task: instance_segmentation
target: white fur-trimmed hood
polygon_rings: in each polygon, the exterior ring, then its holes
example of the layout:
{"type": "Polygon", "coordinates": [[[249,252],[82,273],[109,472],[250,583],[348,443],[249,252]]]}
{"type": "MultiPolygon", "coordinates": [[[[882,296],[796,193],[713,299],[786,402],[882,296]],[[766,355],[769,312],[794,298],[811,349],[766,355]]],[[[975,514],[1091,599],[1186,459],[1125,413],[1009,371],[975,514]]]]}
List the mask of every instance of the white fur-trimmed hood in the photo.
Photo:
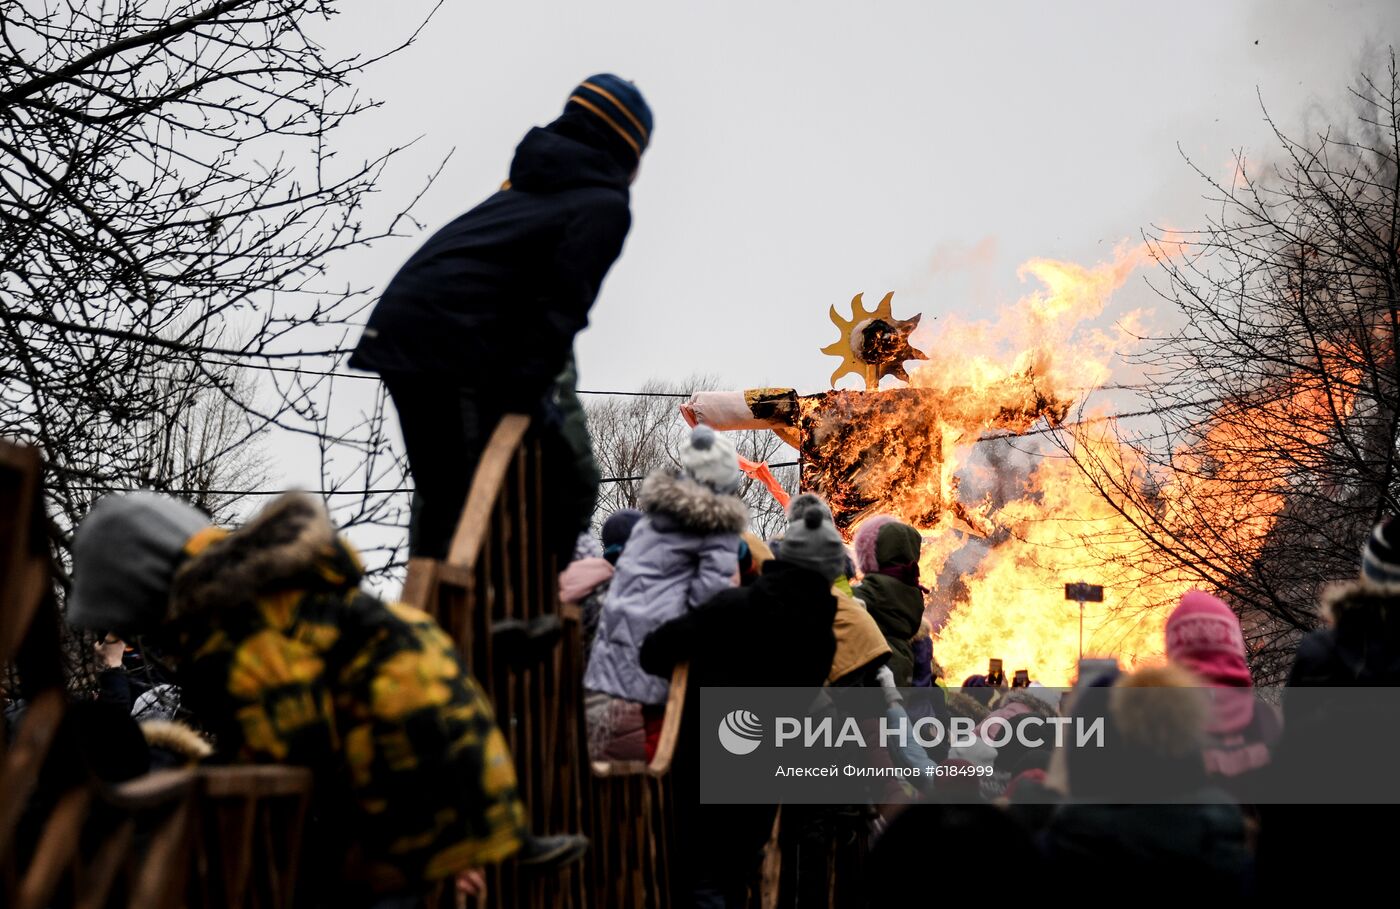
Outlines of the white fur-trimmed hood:
{"type": "Polygon", "coordinates": [[[719,494],[690,478],[665,471],[655,471],[644,480],[638,504],[646,513],[666,515],[689,531],[700,534],[723,533],[741,534],[747,527],[749,513],[746,504],[736,496],[719,494]]]}

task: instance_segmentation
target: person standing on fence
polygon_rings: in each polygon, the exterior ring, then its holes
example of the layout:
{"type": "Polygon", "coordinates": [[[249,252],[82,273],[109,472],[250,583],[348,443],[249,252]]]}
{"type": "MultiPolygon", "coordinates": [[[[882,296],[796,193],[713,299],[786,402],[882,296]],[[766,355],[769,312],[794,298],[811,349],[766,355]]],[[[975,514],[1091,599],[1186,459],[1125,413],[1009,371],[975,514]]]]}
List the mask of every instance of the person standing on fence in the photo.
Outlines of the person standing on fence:
{"type": "Polygon", "coordinates": [[[149,492],[103,497],[78,526],[73,545],[73,585],[66,604],[68,621],[76,627],[147,636],[172,666],[190,712],[217,743],[216,762],[309,766],[317,780],[306,847],[309,882],[330,905],[375,905],[378,898],[419,893],[433,882],[513,857],[521,863],[550,868],[581,855],[588,843],[582,836],[531,837],[510,753],[485,695],[469,674],[447,636],[428,615],[401,604],[383,602],[360,589],[362,566],[354,549],[337,535],[321,503],[301,493],[283,495],[236,531],[211,526],[203,513],[183,501],[149,492]]]}
{"type": "Polygon", "coordinates": [[[574,386],[572,347],[575,335],[584,328],[603,279],[619,255],[631,224],[629,189],[652,134],[653,115],[635,84],[605,73],[587,78],[571,92],[562,115],[550,124],[530,130],[516,149],[509,177],[499,191],[434,234],[394,276],[371,315],[348,366],[380,374],[397,410],[417,494],[409,541],[412,556],[445,558],[477,463],[499,419],[507,413],[526,413],[543,426],[544,440],[557,456],[545,480],[556,483],[550,499],[560,511],[549,530],[550,547],[565,563],[574,540],[592,517],[599,477],[574,386]]]}

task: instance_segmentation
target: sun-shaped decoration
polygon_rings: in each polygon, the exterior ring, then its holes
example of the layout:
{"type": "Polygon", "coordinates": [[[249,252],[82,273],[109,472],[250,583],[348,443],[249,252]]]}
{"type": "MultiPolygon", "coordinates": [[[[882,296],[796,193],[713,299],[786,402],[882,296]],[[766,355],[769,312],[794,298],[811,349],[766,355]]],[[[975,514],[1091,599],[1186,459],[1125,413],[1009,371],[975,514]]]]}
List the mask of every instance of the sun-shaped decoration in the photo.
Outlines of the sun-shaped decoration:
{"type": "Polygon", "coordinates": [[[837,341],[822,349],[823,353],[842,358],[842,362],[832,375],[831,382],[833,389],[838,380],[848,374],[854,373],[864,379],[867,391],[876,391],[883,376],[892,375],[905,381],[909,378],[902,364],[909,360],[926,360],[927,356],[910,345],[909,337],[920,321],[922,313],[905,320],[895,319],[892,314],[892,292],[888,292],[873,311],[865,311],[862,293],[852,299],[852,315],[850,320],[843,319],[833,304],[829,317],[841,333],[837,341]]]}

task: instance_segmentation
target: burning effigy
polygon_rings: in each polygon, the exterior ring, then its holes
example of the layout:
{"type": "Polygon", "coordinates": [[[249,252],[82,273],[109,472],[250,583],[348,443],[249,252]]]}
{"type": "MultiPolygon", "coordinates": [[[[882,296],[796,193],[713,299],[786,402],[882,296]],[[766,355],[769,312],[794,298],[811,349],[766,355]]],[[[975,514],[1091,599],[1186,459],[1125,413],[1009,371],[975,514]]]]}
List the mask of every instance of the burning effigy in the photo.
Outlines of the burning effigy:
{"type": "Polygon", "coordinates": [[[958,480],[944,452],[987,431],[1022,433],[1042,419],[1055,423],[1063,420],[1070,403],[1040,389],[1032,371],[1006,377],[988,388],[904,386],[880,390],[879,380],[890,375],[907,382],[906,362],[928,358],[910,343],[910,334],[920,323],[921,313],[903,321],[892,317],[892,292],[873,311],[864,311],[860,294],[852,300],[852,319],[843,319],[834,306],[829,315],[843,335],[822,351],[844,360],[832,376],[832,384],[851,372],[865,378],[866,390],[833,390],[804,396],[789,388],[762,388],[739,392],[702,392],[681,406],[683,415],[691,425],[704,424],[719,430],[770,429],[800,453],[801,488],[817,492],[830,503],[837,524],[848,536],[863,518],[876,512],[893,514],[916,527],[933,529],[947,522],[967,533],[985,537],[991,529],[987,516],[958,498],[958,480]]]}
{"type": "MultiPolygon", "coordinates": [[[[1175,568],[1146,562],[1130,516],[1115,511],[1056,445],[1089,446],[1107,460],[1132,454],[1116,447],[1102,402],[1091,407],[1086,398],[1107,381],[1115,352],[1131,342],[1136,313],[1120,314],[1112,326],[1099,321],[1111,296],[1148,257],[1141,248],[1122,246],[1110,260],[1091,267],[1045,259],[1030,260],[1019,273],[1039,286],[975,322],[944,315],[935,331],[918,316],[895,319],[891,294],[869,311],[858,294],[847,319],[832,307],[831,320],[842,334],[822,352],[841,358],[828,390],[804,395],[789,387],[696,394],[681,407],[685,420],[722,429],[769,429],[800,453],[801,487],[824,495],[848,536],[874,513],[894,513],[923,533],[922,581],[929,589],[926,614],[936,631],[936,657],[954,682],[1000,658],[1009,671],[1024,668],[1047,686],[1072,681],[1080,651],[1078,609],[1063,598],[1068,581],[1104,585],[1104,600],[1085,611],[1084,655],[1114,655],[1127,665],[1161,659],[1166,606],[1187,587],[1175,568]],[[864,389],[834,388],[851,374],[863,380],[864,389]]],[[[765,465],[748,464],[752,476],[765,478],[765,465]]],[[[768,473],[769,487],[781,500],[786,494],[768,473]]]]}

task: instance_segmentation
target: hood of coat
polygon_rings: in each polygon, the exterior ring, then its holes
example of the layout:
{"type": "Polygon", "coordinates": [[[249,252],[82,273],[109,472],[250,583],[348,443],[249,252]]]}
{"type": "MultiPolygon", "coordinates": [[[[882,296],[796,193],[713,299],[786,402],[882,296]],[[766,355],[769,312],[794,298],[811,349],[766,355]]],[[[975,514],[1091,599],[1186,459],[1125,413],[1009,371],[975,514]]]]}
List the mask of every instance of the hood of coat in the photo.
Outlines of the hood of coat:
{"type": "Polygon", "coordinates": [[[854,541],[858,566],[863,574],[874,574],[883,566],[895,564],[918,564],[923,539],[916,529],[891,515],[878,515],[863,522],[857,532],[854,541]]]}
{"type": "Polygon", "coordinates": [[[627,194],[630,174],[614,157],[602,149],[548,127],[535,127],[528,132],[517,147],[510,171],[510,185],[512,189],[528,192],[549,193],[585,187],[608,187],[627,194]]]}
{"type": "Polygon", "coordinates": [[[1336,627],[1355,622],[1362,622],[1383,626],[1400,626],[1400,584],[1384,584],[1362,579],[1334,583],[1325,588],[1320,598],[1323,615],[1336,627]]]}
{"type": "Polygon", "coordinates": [[[755,597],[771,596],[777,601],[800,610],[805,618],[819,613],[828,626],[834,625],[840,599],[831,586],[819,573],[808,568],[774,559],[764,565],[759,579],[749,589],[755,597]]]}
{"type": "Polygon", "coordinates": [[[213,749],[209,742],[199,735],[195,730],[181,722],[169,720],[151,720],[140,723],[141,731],[149,747],[166,750],[184,762],[193,763],[209,757],[213,754],[213,749]]]}
{"type": "Polygon", "coordinates": [[[1085,687],[1076,696],[1070,712],[1083,722],[1103,719],[1102,734],[1098,744],[1076,745],[1065,749],[1070,792],[1075,798],[1095,800],[1175,798],[1205,785],[1203,753],[1206,743],[1211,701],[1200,679],[1181,667],[1168,664],[1120,676],[1111,688],[1085,687]]]}
{"type": "Polygon", "coordinates": [[[748,520],[748,509],[744,502],[735,496],[718,494],[702,484],[683,476],[661,471],[650,474],[643,483],[639,500],[641,508],[654,518],[662,516],[679,529],[698,534],[730,533],[739,534],[745,530],[748,520]]]}
{"type": "Polygon", "coordinates": [[[1400,585],[1379,583],[1359,579],[1334,584],[1325,589],[1321,597],[1322,609],[1331,627],[1313,634],[1319,640],[1312,646],[1299,647],[1299,660],[1317,653],[1316,643],[1323,643],[1331,653],[1332,663],[1341,674],[1337,681],[1353,681],[1357,679],[1400,679],[1400,585]]]}
{"type": "Polygon", "coordinates": [[[246,524],[211,543],[193,555],[177,571],[172,588],[171,615],[176,618],[198,612],[218,611],[248,605],[266,591],[320,583],[327,586],[350,587],[358,585],[363,570],[354,551],[338,539],[323,504],[304,493],[288,493],[274,500],[246,524]]]}

